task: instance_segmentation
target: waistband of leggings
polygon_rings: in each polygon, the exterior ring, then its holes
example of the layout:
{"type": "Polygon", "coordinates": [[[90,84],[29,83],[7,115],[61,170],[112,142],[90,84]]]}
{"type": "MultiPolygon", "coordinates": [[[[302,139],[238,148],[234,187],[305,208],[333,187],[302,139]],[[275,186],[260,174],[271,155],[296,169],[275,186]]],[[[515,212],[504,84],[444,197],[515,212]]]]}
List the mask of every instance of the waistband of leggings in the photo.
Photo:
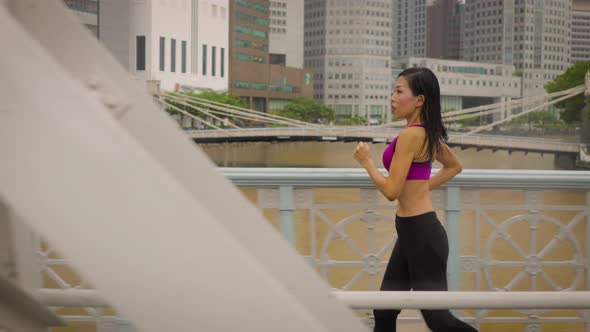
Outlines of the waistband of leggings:
{"type": "Polygon", "coordinates": [[[420,222],[429,221],[438,221],[438,219],[435,211],[432,211],[413,216],[404,216],[404,217],[396,215],[395,220],[396,223],[420,222]]]}

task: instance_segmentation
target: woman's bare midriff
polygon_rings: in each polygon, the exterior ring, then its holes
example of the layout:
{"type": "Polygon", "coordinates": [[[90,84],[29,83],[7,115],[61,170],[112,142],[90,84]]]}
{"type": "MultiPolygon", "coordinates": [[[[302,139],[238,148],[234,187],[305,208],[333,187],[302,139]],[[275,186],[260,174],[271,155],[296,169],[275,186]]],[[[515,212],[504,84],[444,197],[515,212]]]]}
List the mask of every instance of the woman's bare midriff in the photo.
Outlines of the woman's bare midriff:
{"type": "Polygon", "coordinates": [[[397,215],[403,217],[408,217],[423,214],[434,210],[432,204],[430,197],[429,184],[429,180],[407,180],[401,193],[398,199],[397,215]]]}

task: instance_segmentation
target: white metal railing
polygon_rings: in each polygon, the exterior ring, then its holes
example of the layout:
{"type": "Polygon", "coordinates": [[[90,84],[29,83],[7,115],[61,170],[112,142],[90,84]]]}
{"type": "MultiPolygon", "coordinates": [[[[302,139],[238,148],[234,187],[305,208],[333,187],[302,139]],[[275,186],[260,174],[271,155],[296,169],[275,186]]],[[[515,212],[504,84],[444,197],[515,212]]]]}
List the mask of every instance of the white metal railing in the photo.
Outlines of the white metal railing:
{"type": "MultiPolygon", "coordinates": [[[[531,292],[455,291],[451,292],[443,291],[336,291],[332,294],[351,309],[590,309],[590,291],[561,292],[557,302],[555,292],[531,292]]],[[[66,290],[42,289],[38,294],[38,299],[46,305],[56,307],[111,307],[110,303],[102,297],[98,291],[87,289],[72,289],[66,290]]]]}
{"type": "Polygon", "coordinates": [[[503,292],[459,291],[450,292],[420,291],[403,292],[363,291],[349,291],[347,292],[335,292],[334,295],[341,301],[353,309],[590,309],[590,292],[586,291],[570,292],[563,292],[559,294],[559,300],[556,301],[556,296],[554,292],[503,292]]]}
{"type": "MultiPolygon", "coordinates": [[[[366,251],[360,250],[358,261],[333,257],[330,252],[331,243],[354,238],[356,233],[346,232],[347,227],[360,223],[371,232],[392,222],[391,203],[380,200],[369,177],[360,169],[242,168],[224,168],[219,170],[246,193],[254,191],[254,201],[262,211],[279,210],[274,220],[283,236],[301,251],[305,260],[330,282],[329,274],[336,273],[340,267],[358,266],[359,274],[370,278],[368,286],[358,289],[359,278],[355,276],[337,288],[333,295],[350,307],[365,312],[371,308],[431,308],[478,309],[475,316],[462,317],[475,325],[514,322],[529,324],[541,324],[545,322],[576,323],[589,324],[584,314],[543,316],[553,309],[590,309],[590,293],[582,281],[589,285],[588,247],[579,242],[590,242],[590,172],[582,171],[504,170],[466,170],[439,190],[432,192],[433,202],[447,229],[450,246],[448,271],[450,292],[375,292],[387,256],[378,256],[377,251],[388,252],[387,247],[392,245],[396,234],[381,249],[367,237],[366,251]],[[553,239],[542,248],[523,248],[508,259],[494,256],[494,245],[503,240],[510,245],[520,246],[511,228],[525,225],[530,229],[528,237],[536,239],[539,231],[555,227],[553,239]],[[552,276],[544,275],[543,264],[563,269],[569,277],[561,285],[555,281],[548,282],[546,287],[532,286],[525,291],[514,283],[530,277],[540,282],[552,276]],[[325,198],[314,197],[322,190],[358,190],[360,203],[344,203],[336,201],[322,202],[325,198]],[[574,249],[573,257],[565,259],[546,259],[543,253],[565,243],[574,249]],[[494,281],[498,269],[506,265],[520,270],[516,277],[501,285],[494,281]],[[462,244],[470,228],[481,241],[475,242],[476,254],[467,253],[462,244]],[[486,196],[497,196],[499,191],[501,198],[513,192],[523,200],[512,202],[484,202],[486,196]],[[295,231],[309,226],[309,248],[302,248],[295,231]],[[501,317],[489,310],[508,307],[521,316],[501,317]],[[461,280],[472,275],[477,280],[472,288],[461,287],[461,280]],[[552,193],[560,191],[566,198],[551,196],[552,202],[543,202],[543,192],[552,193]],[[490,224],[488,219],[493,218],[494,210],[506,214],[501,220],[490,224]],[[308,216],[306,221],[300,218],[302,209],[308,216]],[[320,224],[328,230],[319,232],[320,224]],[[556,213],[562,213],[563,217],[552,217],[556,213]],[[486,227],[492,228],[486,232],[482,231],[486,227]]],[[[108,302],[92,289],[75,289],[80,285],[68,284],[64,279],[65,290],[42,289],[38,298],[47,305],[94,307],[108,306],[108,302]]],[[[403,317],[402,321],[415,321],[418,317],[403,317]]],[[[53,271],[52,266],[46,266],[46,271],[53,271]]],[[[57,271],[52,278],[60,278],[57,271]]],[[[77,317],[65,317],[75,321],[77,317]]]]}

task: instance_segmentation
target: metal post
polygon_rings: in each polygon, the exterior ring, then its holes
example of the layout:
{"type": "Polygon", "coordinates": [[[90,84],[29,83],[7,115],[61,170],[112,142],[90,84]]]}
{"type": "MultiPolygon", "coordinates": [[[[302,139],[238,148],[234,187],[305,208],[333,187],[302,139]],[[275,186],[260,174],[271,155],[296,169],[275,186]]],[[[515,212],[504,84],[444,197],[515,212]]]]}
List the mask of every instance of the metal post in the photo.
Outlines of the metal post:
{"type": "Polygon", "coordinates": [[[446,187],[446,202],[445,206],[446,226],[449,242],[449,252],[447,273],[448,277],[448,285],[450,291],[456,291],[460,290],[461,280],[460,275],[461,271],[460,262],[460,242],[461,238],[460,227],[460,187],[446,187]]]}
{"type": "MultiPolygon", "coordinates": [[[[460,227],[460,207],[461,203],[459,187],[446,187],[445,204],[446,227],[448,236],[449,246],[449,254],[447,268],[448,289],[451,291],[459,291],[461,286],[460,273],[461,273],[460,252],[460,242],[461,238],[460,227]]],[[[452,313],[456,316],[460,316],[459,310],[452,310],[452,313]]]]}
{"type": "Polygon", "coordinates": [[[294,197],[294,190],[293,186],[280,186],[279,190],[280,198],[280,230],[283,236],[294,246],[295,244],[295,236],[294,213],[295,208],[294,197]]]}

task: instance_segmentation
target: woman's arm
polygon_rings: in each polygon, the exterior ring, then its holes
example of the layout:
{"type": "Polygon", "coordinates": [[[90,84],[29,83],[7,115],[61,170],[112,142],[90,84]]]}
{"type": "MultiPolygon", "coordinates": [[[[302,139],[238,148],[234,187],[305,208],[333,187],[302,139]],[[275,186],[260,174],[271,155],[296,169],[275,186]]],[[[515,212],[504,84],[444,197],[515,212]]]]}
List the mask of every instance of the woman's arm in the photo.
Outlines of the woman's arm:
{"type": "Polygon", "coordinates": [[[439,152],[436,156],[436,160],[440,162],[443,166],[429,181],[429,189],[431,190],[436,188],[451,179],[462,171],[462,166],[460,161],[458,158],[450,148],[449,146],[443,143],[439,152]]]}
{"type": "Polygon", "coordinates": [[[401,192],[405,183],[411,164],[417,151],[417,147],[421,147],[420,140],[421,135],[418,129],[408,128],[400,133],[397,140],[395,152],[391,164],[388,176],[384,176],[372,162],[369,146],[361,141],[355,150],[354,157],[366,170],[378,189],[388,200],[393,201],[397,199],[401,192]]]}

